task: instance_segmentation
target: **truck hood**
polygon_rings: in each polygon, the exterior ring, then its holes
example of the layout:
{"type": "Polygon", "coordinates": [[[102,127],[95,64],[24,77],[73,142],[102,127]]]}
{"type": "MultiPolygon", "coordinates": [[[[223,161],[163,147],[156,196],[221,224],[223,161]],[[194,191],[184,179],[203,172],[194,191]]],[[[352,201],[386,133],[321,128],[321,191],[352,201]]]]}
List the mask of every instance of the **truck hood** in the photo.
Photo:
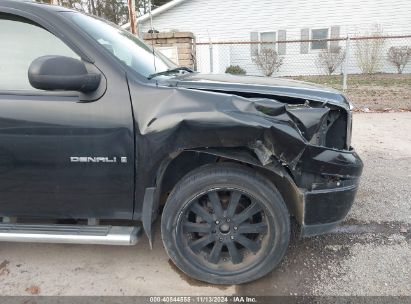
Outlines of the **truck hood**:
{"type": "Polygon", "coordinates": [[[341,106],[348,110],[350,106],[349,103],[342,93],[336,90],[305,82],[281,78],[274,78],[254,76],[238,76],[227,74],[211,74],[192,73],[165,80],[165,85],[191,89],[195,89],[220,92],[236,94],[234,93],[257,94],[266,96],[281,97],[290,97],[305,100],[311,100],[330,103],[341,106]]]}

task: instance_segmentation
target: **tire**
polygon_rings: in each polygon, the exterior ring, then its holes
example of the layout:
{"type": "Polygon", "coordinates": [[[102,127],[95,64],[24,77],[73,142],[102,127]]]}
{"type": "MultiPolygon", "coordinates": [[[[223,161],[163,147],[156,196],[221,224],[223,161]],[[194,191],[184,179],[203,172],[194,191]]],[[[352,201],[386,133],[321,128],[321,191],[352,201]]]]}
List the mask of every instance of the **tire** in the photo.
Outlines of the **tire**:
{"type": "Polygon", "coordinates": [[[289,242],[290,234],[290,217],[286,206],[279,192],[271,182],[251,168],[236,164],[228,163],[219,163],[200,167],[184,176],[174,188],[168,198],[162,214],[161,230],[163,242],[167,253],[177,267],[189,276],[202,281],[215,284],[239,284],[255,280],[265,275],[271,271],[279,264],[285,253],[289,242]]]}

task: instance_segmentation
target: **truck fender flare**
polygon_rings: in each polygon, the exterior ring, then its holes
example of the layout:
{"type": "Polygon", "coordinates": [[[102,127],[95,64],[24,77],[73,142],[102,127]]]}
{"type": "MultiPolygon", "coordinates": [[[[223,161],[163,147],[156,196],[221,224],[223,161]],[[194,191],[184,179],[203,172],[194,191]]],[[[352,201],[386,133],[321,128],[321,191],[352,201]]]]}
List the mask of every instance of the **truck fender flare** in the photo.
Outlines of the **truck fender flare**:
{"type": "Polygon", "coordinates": [[[150,187],[145,189],[142,212],[142,220],[143,228],[148,238],[150,247],[152,250],[153,246],[153,240],[154,236],[153,229],[152,225],[157,216],[157,208],[154,207],[155,199],[154,199],[156,191],[156,187],[150,187]]]}
{"type": "Polygon", "coordinates": [[[142,211],[142,221],[144,230],[149,240],[149,242],[151,249],[154,240],[153,223],[156,219],[158,215],[158,209],[161,191],[162,181],[168,167],[177,156],[185,152],[189,152],[202,153],[224,158],[228,160],[245,163],[259,168],[263,171],[267,171],[277,176],[278,178],[283,179],[292,180],[288,172],[284,169],[280,163],[275,160],[269,164],[263,165],[257,156],[255,156],[251,150],[245,147],[242,147],[237,149],[229,148],[204,148],[183,150],[178,153],[174,153],[162,161],[157,172],[156,183],[156,187],[149,187],[145,189],[142,211]]]}

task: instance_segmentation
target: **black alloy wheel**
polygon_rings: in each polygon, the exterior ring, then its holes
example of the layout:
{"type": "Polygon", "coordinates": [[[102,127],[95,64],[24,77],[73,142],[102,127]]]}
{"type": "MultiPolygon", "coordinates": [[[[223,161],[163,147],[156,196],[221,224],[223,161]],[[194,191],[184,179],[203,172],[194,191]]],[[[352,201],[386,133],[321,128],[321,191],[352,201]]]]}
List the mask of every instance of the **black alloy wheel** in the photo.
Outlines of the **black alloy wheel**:
{"type": "Polygon", "coordinates": [[[233,164],[221,164],[217,165],[208,165],[195,170],[184,177],[173,190],[168,199],[162,215],[162,236],[165,247],[169,255],[176,265],[190,276],[207,282],[223,284],[231,284],[247,282],[262,276],[273,269],[280,261],[284,254],[288,244],[289,236],[289,217],[287,209],[281,196],[272,184],[252,169],[233,164]]]}
{"type": "Polygon", "coordinates": [[[209,267],[214,266],[209,264],[219,265],[222,272],[226,269],[233,270],[237,268],[243,268],[248,265],[258,262],[261,247],[268,245],[264,242],[264,237],[269,234],[264,207],[257,199],[252,198],[241,190],[229,189],[213,189],[195,198],[188,203],[180,220],[177,228],[181,243],[187,246],[195,256],[192,262],[197,262],[209,267]],[[239,263],[242,267],[236,267],[239,263]]]}

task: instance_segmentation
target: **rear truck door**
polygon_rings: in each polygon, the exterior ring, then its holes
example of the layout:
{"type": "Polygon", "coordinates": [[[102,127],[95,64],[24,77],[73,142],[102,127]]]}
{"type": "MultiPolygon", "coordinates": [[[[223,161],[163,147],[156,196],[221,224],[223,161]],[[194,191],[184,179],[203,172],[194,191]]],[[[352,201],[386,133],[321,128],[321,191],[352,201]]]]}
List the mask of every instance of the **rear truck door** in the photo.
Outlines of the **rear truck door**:
{"type": "Polygon", "coordinates": [[[57,218],[90,218],[131,219],[133,210],[134,174],[134,149],[133,120],[129,95],[125,75],[112,69],[99,67],[102,75],[98,98],[83,99],[80,92],[45,91],[34,89],[29,83],[27,73],[30,63],[38,57],[48,55],[60,55],[80,59],[79,55],[62,40],[34,22],[16,15],[0,12],[0,217],[5,216],[57,218]]]}

